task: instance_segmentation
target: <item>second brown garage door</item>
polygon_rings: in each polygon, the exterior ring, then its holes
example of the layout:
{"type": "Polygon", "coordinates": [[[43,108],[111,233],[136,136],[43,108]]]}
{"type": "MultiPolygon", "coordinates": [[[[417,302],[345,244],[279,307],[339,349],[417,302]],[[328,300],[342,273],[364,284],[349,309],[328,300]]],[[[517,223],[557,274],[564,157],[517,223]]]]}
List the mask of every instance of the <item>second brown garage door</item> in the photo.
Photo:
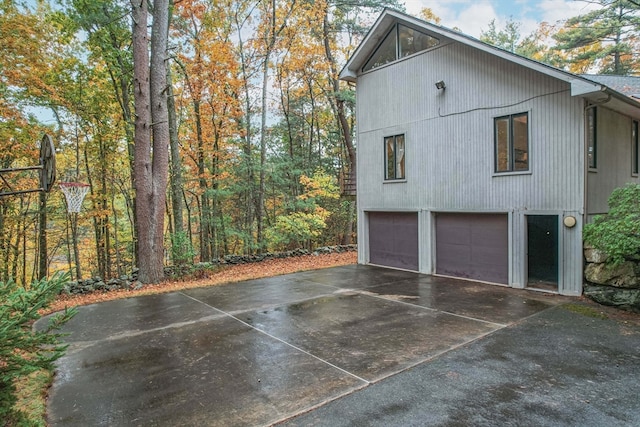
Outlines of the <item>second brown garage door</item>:
{"type": "Polygon", "coordinates": [[[442,213],[436,215],[436,273],[444,275],[466,278],[504,284],[508,284],[508,218],[506,214],[464,214],[442,213]]]}
{"type": "Polygon", "coordinates": [[[369,226],[369,262],[373,264],[417,271],[419,267],[418,248],[418,213],[390,212],[368,212],[369,226]]]}

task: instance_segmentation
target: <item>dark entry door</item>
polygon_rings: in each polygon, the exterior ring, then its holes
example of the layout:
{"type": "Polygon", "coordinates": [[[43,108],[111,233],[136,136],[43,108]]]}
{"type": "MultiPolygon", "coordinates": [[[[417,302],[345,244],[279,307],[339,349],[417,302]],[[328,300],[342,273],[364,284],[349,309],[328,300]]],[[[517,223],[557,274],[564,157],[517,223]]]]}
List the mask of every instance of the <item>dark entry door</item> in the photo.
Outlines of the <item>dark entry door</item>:
{"type": "Polygon", "coordinates": [[[415,271],[419,270],[418,245],[418,213],[392,212],[371,212],[368,214],[369,220],[369,262],[374,264],[405,269],[415,271]]]}
{"type": "Polygon", "coordinates": [[[438,274],[485,281],[503,284],[508,284],[508,216],[504,214],[439,213],[436,217],[436,270],[438,274]]]}
{"type": "Polygon", "coordinates": [[[558,215],[527,215],[528,261],[528,286],[539,286],[552,285],[557,287],[558,279],[558,215]]]}

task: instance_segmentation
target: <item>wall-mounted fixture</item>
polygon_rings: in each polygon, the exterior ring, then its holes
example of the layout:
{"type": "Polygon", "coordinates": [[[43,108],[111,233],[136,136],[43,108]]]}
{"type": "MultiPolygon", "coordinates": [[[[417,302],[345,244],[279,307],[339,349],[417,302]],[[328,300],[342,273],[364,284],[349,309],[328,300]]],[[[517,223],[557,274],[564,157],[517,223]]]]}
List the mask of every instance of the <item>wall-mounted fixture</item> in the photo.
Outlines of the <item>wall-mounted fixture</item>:
{"type": "Polygon", "coordinates": [[[576,218],[572,216],[566,216],[563,221],[564,224],[567,228],[571,228],[575,226],[577,221],[576,222],[576,218]]]}
{"type": "Polygon", "coordinates": [[[437,82],[436,81],[435,85],[438,90],[444,90],[446,87],[445,82],[442,80],[437,82]]]}

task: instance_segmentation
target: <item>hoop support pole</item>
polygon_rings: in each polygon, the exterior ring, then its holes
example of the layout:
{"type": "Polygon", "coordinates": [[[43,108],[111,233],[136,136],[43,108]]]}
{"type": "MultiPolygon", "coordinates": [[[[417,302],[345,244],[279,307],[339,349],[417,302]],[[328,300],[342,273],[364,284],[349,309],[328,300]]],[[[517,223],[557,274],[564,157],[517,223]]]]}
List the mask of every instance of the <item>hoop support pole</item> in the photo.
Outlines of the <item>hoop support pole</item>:
{"type": "Polygon", "coordinates": [[[0,192],[0,197],[12,195],[23,194],[37,192],[42,192],[44,191],[43,187],[38,189],[22,190],[18,191],[4,192],[0,192]]]}
{"type": "Polygon", "coordinates": [[[31,166],[14,168],[4,169],[0,169],[0,174],[5,173],[15,172],[33,170],[39,170],[43,169],[43,165],[39,165],[35,166],[31,166]]]}

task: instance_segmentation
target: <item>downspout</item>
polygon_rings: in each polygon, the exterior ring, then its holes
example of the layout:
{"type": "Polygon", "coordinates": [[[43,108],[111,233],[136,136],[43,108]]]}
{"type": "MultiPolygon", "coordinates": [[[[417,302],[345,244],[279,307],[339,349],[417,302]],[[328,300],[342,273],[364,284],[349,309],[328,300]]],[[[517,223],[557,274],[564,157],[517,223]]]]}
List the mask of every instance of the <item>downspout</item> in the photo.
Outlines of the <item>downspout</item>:
{"type": "MultiPolygon", "coordinates": [[[[582,141],[583,145],[583,201],[582,226],[580,229],[582,244],[581,242],[582,251],[584,251],[584,241],[582,235],[582,230],[588,219],[588,176],[589,172],[588,159],[588,152],[587,139],[588,127],[586,118],[588,110],[606,104],[611,100],[612,95],[608,92],[606,99],[588,104],[583,108],[583,137],[582,141]]],[[[584,274],[584,256],[581,269],[583,275],[581,289],[583,293],[584,274]]],[[[596,132],[595,136],[597,144],[597,122],[596,125],[596,132]]]]}

